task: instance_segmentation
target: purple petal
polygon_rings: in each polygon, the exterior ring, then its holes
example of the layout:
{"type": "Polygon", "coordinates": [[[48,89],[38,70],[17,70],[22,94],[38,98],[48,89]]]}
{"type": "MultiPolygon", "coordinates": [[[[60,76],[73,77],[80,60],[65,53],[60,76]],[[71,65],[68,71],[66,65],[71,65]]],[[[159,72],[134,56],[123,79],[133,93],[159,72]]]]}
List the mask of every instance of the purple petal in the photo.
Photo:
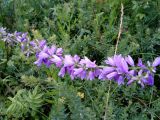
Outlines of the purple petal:
{"type": "Polygon", "coordinates": [[[58,76],[63,77],[64,77],[64,76],[66,72],[65,67],[62,67],[59,73],[58,72],[58,76]]]}
{"type": "Polygon", "coordinates": [[[74,75],[78,75],[82,73],[83,69],[84,68],[75,68],[74,71],[74,75]]]}
{"type": "Polygon", "coordinates": [[[74,73],[74,66],[69,66],[71,67],[66,67],[67,69],[67,71],[69,75],[74,73]]]}
{"type": "Polygon", "coordinates": [[[51,65],[52,64],[51,61],[47,60],[45,63],[45,64],[48,69],[51,65]]]}
{"type": "Polygon", "coordinates": [[[151,75],[149,75],[148,80],[148,85],[153,86],[154,84],[154,77],[151,75]]]}
{"type": "Polygon", "coordinates": [[[87,72],[86,71],[82,71],[81,75],[80,76],[80,77],[82,80],[86,78],[87,72]]]}
{"type": "Polygon", "coordinates": [[[56,46],[54,45],[53,44],[49,50],[48,48],[48,51],[49,55],[53,55],[54,54],[56,50],[56,46]]]}
{"type": "Polygon", "coordinates": [[[41,59],[44,59],[49,57],[50,56],[46,53],[42,51],[41,51],[38,56],[40,60],[41,59]]]}
{"type": "Polygon", "coordinates": [[[98,79],[103,80],[107,79],[106,78],[106,76],[105,75],[101,73],[98,78],[98,79]]]}
{"type": "Polygon", "coordinates": [[[98,77],[101,73],[102,70],[100,69],[95,69],[94,72],[95,77],[98,77]]]}
{"type": "Polygon", "coordinates": [[[107,67],[103,68],[102,72],[103,74],[107,74],[114,71],[116,69],[113,67],[107,67]]]}
{"type": "Polygon", "coordinates": [[[96,77],[95,76],[93,71],[89,71],[87,78],[87,79],[92,80],[96,77]]]}
{"type": "Polygon", "coordinates": [[[86,65],[87,68],[96,68],[98,66],[95,64],[95,60],[94,62],[90,61],[87,57],[83,57],[85,58],[81,60],[80,63],[82,65],[86,65]]]}
{"type": "Polygon", "coordinates": [[[52,55],[52,57],[54,57],[49,60],[54,63],[58,66],[61,66],[62,64],[62,59],[59,57],[55,55],[52,55]]]}
{"type": "Polygon", "coordinates": [[[57,48],[56,55],[58,56],[62,56],[63,53],[63,49],[61,48],[57,48]]]}
{"type": "Polygon", "coordinates": [[[32,47],[35,47],[36,45],[35,41],[31,41],[30,44],[32,47]]]}
{"type": "Polygon", "coordinates": [[[125,59],[129,65],[134,66],[134,62],[131,56],[129,54],[126,58],[125,56],[125,59]]]}
{"type": "Polygon", "coordinates": [[[116,65],[113,59],[113,57],[108,57],[108,59],[104,62],[109,65],[114,66],[116,65]]]}
{"type": "Polygon", "coordinates": [[[127,73],[130,73],[128,74],[134,76],[135,74],[135,70],[131,70],[127,73]]]}
{"type": "Polygon", "coordinates": [[[37,66],[41,66],[43,61],[41,60],[43,59],[39,59],[33,63],[37,65],[37,66]]]}
{"type": "Polygon", "coordinates": [[[64,67],[70,66],[74,65],[74,61],[72,56],[70,55],[65,55],[64,62],[64,67]]]}
{"type": "Polygon", "coordinates": [[[155,67],[159,65],[160,65],[160,57],[157,57],[153,62],[152,66],[155,67]]]}
{"type": "Polygon", "coordinates": [[[120,68],[121,67],[121,63],[122,59],[124,59],[121,54],[119,55],[114,55],[114,61],[116,65],[116,66],[120,68]]]}
{"type": "Polygon", "coordinates": [[[124,84],[124,78],[121,76],[119,76],[119,78],[117,80],[118,85],[124,84]]]}
{"type": "Polygon", "coordinates": [[[129,85],[135,81],[136,80],[131,78],[127,83],[127,85],[129,85]]]}
{"type": "Polygon", "coordinates": [[[25,46],[24,43],[21,43],[21,50],[24,51],[25,50],[25,46]]]}
{"type": "Polygon", "coordinates": [[[118,73],[117,72],[113,72],[109,74],[108,73],[107,78],[111,80],[112,78],[118,75],[118,73]]]}
{"type": "Polygon", "coordinates": [[[80,57],[78,55],[74,55],[73,60],[74,58],[75,63],[78,63],[80,61],[80,57]]]}
{"type": "Polygon", "coordinates": [[[125,60],[123,59],[121,59],[121,63],[123,71],[126,73],[128,72],[128,66],[125,60]]]}
{"type": "Polygon", "coordinates": [[[143,63],[141,57],[140,59],[139,57],[137,66],[142,67],[140,68],[145,68],[145,65],[143,63]]]}
{"type": "Polygon", "coordinates": [[[138,72],[138,76],[142,76],[143,70],[141,70],[138,72]]]}
{"type": "Polygon", "coordinates": [[[46,45],[46,41],[45,40],[41,40],[40,42],[39,40],[39,47],[42,48],[46,45]]]}

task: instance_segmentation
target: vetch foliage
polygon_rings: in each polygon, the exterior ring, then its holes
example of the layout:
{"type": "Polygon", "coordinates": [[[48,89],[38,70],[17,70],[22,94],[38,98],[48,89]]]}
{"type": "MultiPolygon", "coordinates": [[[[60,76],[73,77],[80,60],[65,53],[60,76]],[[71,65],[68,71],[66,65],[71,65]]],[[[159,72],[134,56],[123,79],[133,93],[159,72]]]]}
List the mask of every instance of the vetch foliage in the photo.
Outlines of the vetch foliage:
{"type": "Polygon", "coordinates": [[[13,116],[18,118],[23,116],[24,115],[25,115],[30,112],[30,113],[34,115],[38,110],[39,107],[41,107],[43,100],[42,98],[43,94],[38,92],[38,86],[36,86],[34,90],[32,92],[30,91],[24,90],[26,89],[19,90],[15,96],[13,98],[9,97],[9,99],[12,103],[8,108],[7,110],[8,116],[13,115],[13,116]]]}

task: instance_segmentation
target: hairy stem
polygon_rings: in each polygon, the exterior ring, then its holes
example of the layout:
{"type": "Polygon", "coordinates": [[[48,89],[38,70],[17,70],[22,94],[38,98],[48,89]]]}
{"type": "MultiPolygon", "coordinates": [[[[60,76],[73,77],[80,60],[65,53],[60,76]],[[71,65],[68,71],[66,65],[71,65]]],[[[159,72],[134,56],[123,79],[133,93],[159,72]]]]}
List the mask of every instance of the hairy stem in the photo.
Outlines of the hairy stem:
{"type": "Polygon", "coordinates": [[[115,55],[117,53],[118,45],[121,35],[122,31],[123,19],[124,12],[123,11],[124,8],[122,2],[121,4],[121,13],[120,22],[119,31],[116,44],[115,49],[115,55]]]}
{"type": "MultiPolygon", "coordinates": [[[[120,22],[119,31],[116,44],[115,49],[115,53],[114,54],[116,55],[118,47],[118,45],[122,31],[123,17],[124,13],[123,10],[124,8],[122,2],[121,5],[121,13],[120,22]]],[[[109,102],[111,87],[111,79],[109,82],[109,86],[107,94],[106,104],[105,107],[105,111],[104,120],[107,120],[108,114],[107,115],[108,111],[109,102]]]]}

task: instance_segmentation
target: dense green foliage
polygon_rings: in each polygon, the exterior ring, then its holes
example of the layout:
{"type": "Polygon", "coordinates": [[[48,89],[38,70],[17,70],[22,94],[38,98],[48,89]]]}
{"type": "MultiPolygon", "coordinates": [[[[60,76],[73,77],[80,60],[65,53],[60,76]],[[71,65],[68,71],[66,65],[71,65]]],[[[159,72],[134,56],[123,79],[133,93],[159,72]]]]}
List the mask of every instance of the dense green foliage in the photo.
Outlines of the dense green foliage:
{"type": "MultiPolygon", "coordinates": [[[[86,56],[102,64],[105,58],[114,54],[115,46],[119,29],[121,2],[124,6],[123,27],[120,41],[118,47],[118,53],[125,55],[130,54],[134,57],[135,61],[139,57],[143,58],[144,62],[148,62],[145,60],[151,60],[160,54],[160,1],[158,0],[74,0],[0,0],[0,26],[7,27],[9,32],[19,31],[28,32],[30,37],[33,39],[46,39],[51,44],[55,44],[63,48],[66,53],[77,54],[81,56],[86,56]]],[[[5,120],[16,120],[21,119],[26,120],[30,119],[37,120],[98,120],[103,119],[106,110],[108,120],[113,120],[152,120],[160,119],[160,94],[159,90],[160,86],[159,76],[155,76],[155,87],[147,87],[143,89],[136,84],[129,86],[118,86],[114,83],[110,85],[109,81],[101,81],[97,80],[91,81],[83,81],[79,80],[71,81],[69,77],[61,78],[57,76],[58,71],[53,66],[50,68],[43,67],[38,69],[33,63],[35,59],[34,57],[28,58],[25,57],[18,46],[9,46],[0,40],[0,119],[5,120]],[[109,95],[109,105],[105,111],[106,102],[108,94],[109,85],[111,86],[111,91],[109,95]]]]}

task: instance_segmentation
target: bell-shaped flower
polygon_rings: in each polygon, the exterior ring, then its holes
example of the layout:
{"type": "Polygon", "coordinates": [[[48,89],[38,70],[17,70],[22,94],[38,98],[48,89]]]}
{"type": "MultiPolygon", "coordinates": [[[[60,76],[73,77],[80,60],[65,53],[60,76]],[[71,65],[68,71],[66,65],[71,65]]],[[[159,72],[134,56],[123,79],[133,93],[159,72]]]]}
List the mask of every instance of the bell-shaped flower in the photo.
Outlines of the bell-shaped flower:
{"type": "Polygon", "coordinates": [[[74,65],[74,60],[72,56],[70,55],[65,55],[64,60],[64,67],[66,67],[74,65]]]}
{"type": "Polygon", "coordinates": [[[57,56],[62,56],[63,52],[63,49],[61,48],[57,48],[56,53],[57,56]]]}
{"type": "Polygon", "coordinates": [[[83,58],[85,59],[81,59],[80,63],[82,66],[86,66],[86,68],[96,68],[97,66],[95,63],[95,61],[93,62],[86,57],[83,58]]]}
{"type": "Polygon", "coordinates": [[[88,80],[92,80],[95,79],[95,75],[93,71],[89,71],[87,78],[88,80]]]}
{"type": "Polygon", "coordinates": [[[160,65],[160,57],[159,57],[155,58],[155,59],[152,64],[153,67],[158,67],[156,66],[160,65]]]}
{"type": "Polygon", "coordinates": [[[129,54],[126,58],[125,56],[125,60],[130,66],[134,66],[134,62],[131,56],[129,54]]]}
{"type": "Polygon", "coordinates": [[[57,67],[61,67],[62,65],[62,59],[56,55],[52,55],[52,58],[49,60],[53,63],[56,64],[57,67]]]}
{"type": "Polygon", "coordinates": [[[64,77],[64,76],[66,73],[66,68],[64,67],[62,67],[59,72],[58,75],[58,76],[63,77],[64,77]]]}

